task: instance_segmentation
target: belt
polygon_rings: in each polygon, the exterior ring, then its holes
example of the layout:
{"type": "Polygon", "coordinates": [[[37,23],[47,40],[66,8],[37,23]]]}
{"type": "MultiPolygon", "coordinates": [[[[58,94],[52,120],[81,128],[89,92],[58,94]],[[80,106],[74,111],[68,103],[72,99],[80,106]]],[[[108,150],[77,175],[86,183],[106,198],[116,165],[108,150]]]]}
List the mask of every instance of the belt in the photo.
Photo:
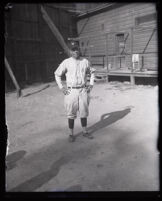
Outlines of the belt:
{"type": "Polygon", "coordinates": [[[74,87],[66,87],[70,89],[73,88],[71,89],[76,89],[85,88],[87,86],[78,86],[74,87]]]}

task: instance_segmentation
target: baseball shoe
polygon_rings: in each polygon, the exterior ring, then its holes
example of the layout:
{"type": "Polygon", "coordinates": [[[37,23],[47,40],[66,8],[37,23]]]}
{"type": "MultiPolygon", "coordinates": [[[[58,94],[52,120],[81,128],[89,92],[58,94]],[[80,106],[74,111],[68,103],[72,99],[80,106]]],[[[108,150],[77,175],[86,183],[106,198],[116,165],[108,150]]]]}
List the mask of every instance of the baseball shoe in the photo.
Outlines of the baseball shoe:
{"type": "Polygon", "coordinates": [[[75,140],[75,139],[74,135],[69,135],[69,142],[74,142],[75,140]]]}
{"type": "Polygon", "coordinates": [[[87,132],[83,132],[83,136],[89,139],[93,139],[94,137],[90,134],[87,132]]]}

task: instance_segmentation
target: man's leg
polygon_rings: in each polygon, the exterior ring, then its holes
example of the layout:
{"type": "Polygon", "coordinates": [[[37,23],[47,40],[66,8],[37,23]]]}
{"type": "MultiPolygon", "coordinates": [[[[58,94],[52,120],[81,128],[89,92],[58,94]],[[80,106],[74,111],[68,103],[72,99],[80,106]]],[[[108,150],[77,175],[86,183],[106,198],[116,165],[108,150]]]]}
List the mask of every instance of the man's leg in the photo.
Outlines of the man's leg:
{"type": "Polygon", "coordinates": [[[93,137],[89,132],[88,134],[87,125],[87,118],[81,118],[81,123],[83,131],[83,136],[89,138],[89,139],[93,139],[93,137]]]}
{"type": "Polygon", "coordinates": [[[75,138],[73,134],[74,134],[73,129],[74,131],[74,119],[72,119],[68,118],[68,124],[70,132],[69,136],[69,140],[72,142],[75,141],[75,138]]]}
{"type": "Polygon", "coordinates": [[[74,125],[74,119],[72,119],[68,118],[68,124],[70,132],[70,135],[73,135],[74,125]]]}
{"type": "Polygon", "coordinates": [[[87,132],[87,118],[81,118],[81,123],[84,134],[85,133],[87,132]]]}
{"type": "Polygon", "coordinates": [[[74,121],[77,116],[78,102],[78,97],[77,99],[78,94],[76,92],[78,91],[72,90],[71,90],[69,95],[65,96],[64,103],[65,108],[67,113],[68,123],[70,135],[69,133],[69,141],[73,141],[72,142],[75,140],[74,133],[74,121]]]}
{"type": "Polygon", "coordinates": [[[89,113],[89,96],[86,91],[87,90],[83,89],[80,94],[79,99],[79,110],[81,119],[81,123],[83,131],[83,136],[89,138],[89,139],[93,139],[93,137],[89,132],[88,134],[87,123],[87,117],[89,113]]]}

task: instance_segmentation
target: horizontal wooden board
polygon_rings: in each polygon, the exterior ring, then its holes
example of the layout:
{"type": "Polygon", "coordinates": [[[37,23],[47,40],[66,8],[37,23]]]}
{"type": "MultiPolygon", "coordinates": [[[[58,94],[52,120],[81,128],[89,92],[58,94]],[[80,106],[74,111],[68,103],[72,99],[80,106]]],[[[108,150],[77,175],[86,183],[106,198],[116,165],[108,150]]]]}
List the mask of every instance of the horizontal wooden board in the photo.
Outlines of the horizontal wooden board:
{"type": "MultiPolygon", "coordinates": [[[[140,9],[143,17],[144,14],[148,14],[156,11],[155,9],[155,5],[153,4],[149,4],[145,3],[143,4],[129,4],[116,9],[105,12],[102,13],[95,16],[92,16],[89,20],[83,32],[82,31],[82,35],[87,34],[89,33],[87,32],[94,32],[98,31],[100,34],[101,24],[104,23],[105,23],[105,29],[106,31],[110,31],[110,29],[121,29],[123,26],[126,27],[134,26],[135,24],[135,18],[138,16],[140,16],[140,9]],[[133,5],[135,5],[135,9],[134,9],[133,5]]],[[[83,27],[83,23],[80,22],[82,21],[81,19],[78,23],[78,30],[80,26],[79,23],[81,23],[83,27]]],[[[85,24],[85,20],[84,18],[84,22],[85,24]]]]}

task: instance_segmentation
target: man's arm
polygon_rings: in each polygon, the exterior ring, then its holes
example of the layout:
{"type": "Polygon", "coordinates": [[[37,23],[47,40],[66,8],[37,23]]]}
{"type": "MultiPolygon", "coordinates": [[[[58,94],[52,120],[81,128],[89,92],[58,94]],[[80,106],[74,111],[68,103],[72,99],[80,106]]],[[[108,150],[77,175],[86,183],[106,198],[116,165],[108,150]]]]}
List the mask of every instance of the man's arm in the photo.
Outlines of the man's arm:
{"type": "Polygon", "coordinates": [[[62,89],[63,87],[61,78],[64,73],[65,75],[66,69],[65,59],[58,67],[54,73],[56,82],[59,88],[62,89]]]}
{"type": "Polygon", "coordinates": [[[88,88],[88,92],[90,92],[92,89],[94,84],[95,76],[95,69],[91,67],[91,64],[88,60],[88,65],[87,74],[91,75],[90,76],[90,84],[88,88]]]}
{"type": "Polygon", "coordinates": [[[93,86],[94,84],[95,76],[95,72],[94,74],[95,70],[94,70],[90,75],[90,85],[93,86]]]}
{"type": "Polygon", "coordinates": [[[62,81],[61,79],[62,75],[66,73],[66,68],[64,60],[59,66],[54,73],[56,82],[59,88],[64,94],[65,95],[69,94],[69,91],[66,89],[67,88],[63,86],[62,81]]]}
{"type": "Polygon", "coordinates": [[[55,74],[55,79],[57,84],[60,89],[64,88],[63,87],[62,83],[61,76],[60,76],[57,74],[55,74]]]}

